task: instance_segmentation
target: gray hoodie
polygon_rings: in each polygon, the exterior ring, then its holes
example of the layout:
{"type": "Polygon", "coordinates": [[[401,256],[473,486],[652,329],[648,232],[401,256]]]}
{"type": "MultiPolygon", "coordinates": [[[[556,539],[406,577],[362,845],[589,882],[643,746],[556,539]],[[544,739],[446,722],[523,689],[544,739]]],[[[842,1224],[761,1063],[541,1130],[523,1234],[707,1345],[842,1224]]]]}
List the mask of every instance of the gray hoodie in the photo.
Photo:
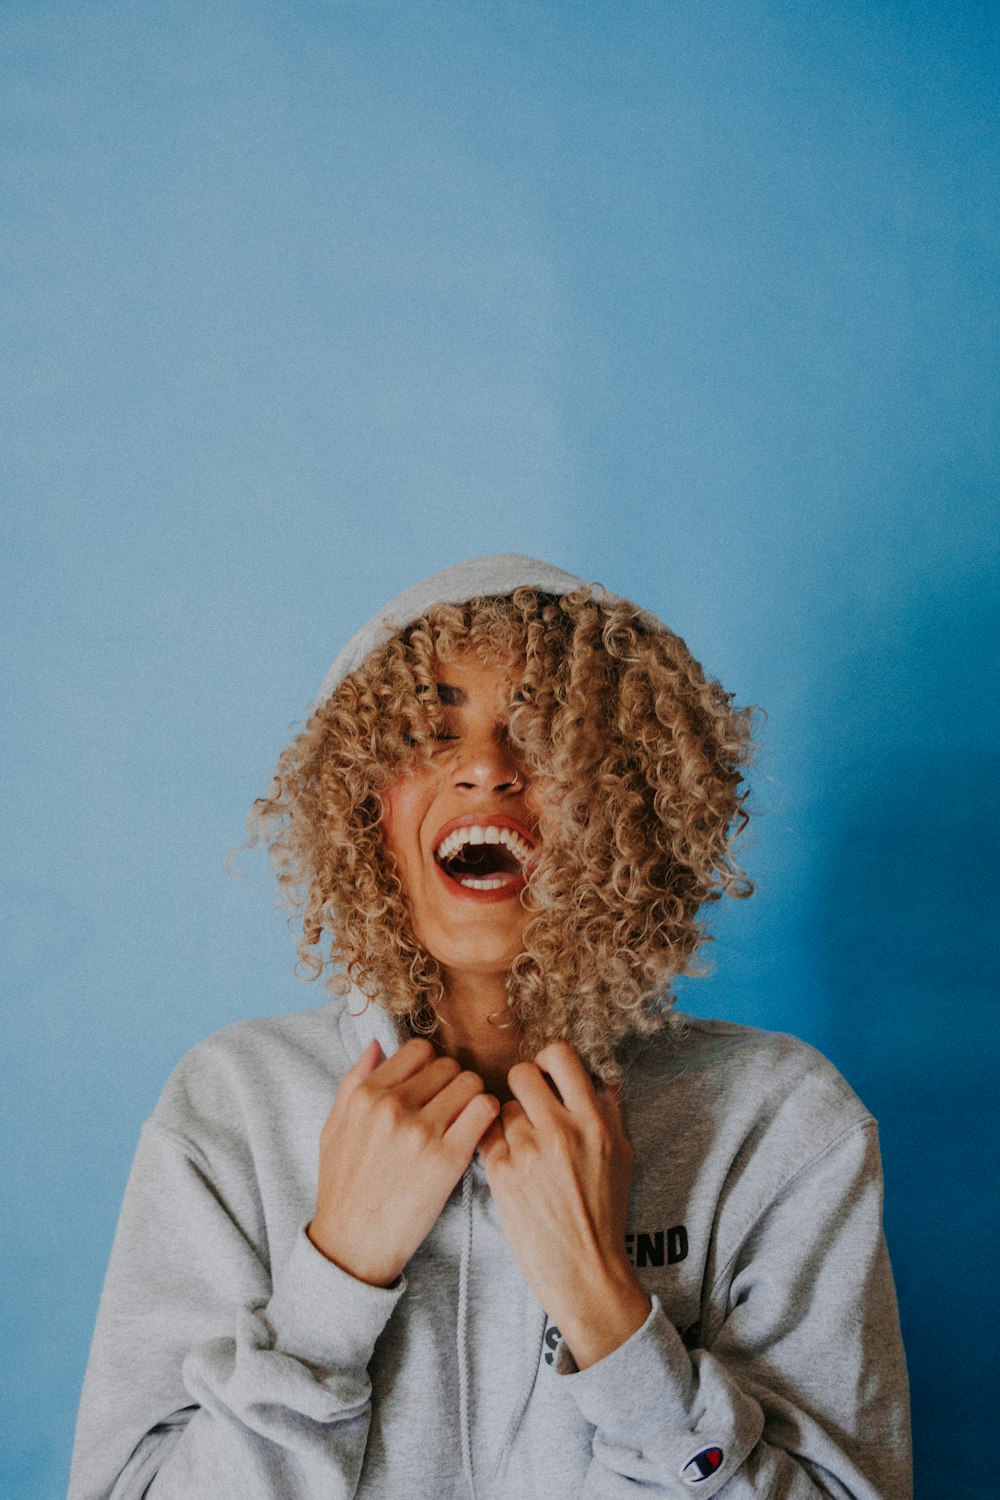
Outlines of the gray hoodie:
{"type": "MultiPolygon", "coordinates": [[[[391,1015],[357,995],[295,1014],[230,1026],[194,1047],[175,1069],[140,1137],[109,1264],[81,1400],[69,1500],[333,1500],[433,1496],[437,1500],[712,1496],[902,1500],[911,1494],[907,1381],[893,1283],[881,1225],[882,1181],[875,1122],[844,1080],[816,1051],[789,1036],[687,1017],[684,1032],[626,1044],[622,1111],[635,1156],[625,1249],[652,1301],[647,1321],[618,1349],[581,1371],[532,1294],[506,1245],[478,1151],[401,1278],[387,1289],[366,1285],[324,1258],[304,1233],[315,1206],[319,1136],[341,1077],[375,1036],[388,1057],[406,1038],[391,1015]]],[[[504,555],[450,568],[401,595],[350,641],[321,686],[319,702],[377,643],[433,603],[532,584],[560,593],[582,581],[533,560],[504,555]]]]}

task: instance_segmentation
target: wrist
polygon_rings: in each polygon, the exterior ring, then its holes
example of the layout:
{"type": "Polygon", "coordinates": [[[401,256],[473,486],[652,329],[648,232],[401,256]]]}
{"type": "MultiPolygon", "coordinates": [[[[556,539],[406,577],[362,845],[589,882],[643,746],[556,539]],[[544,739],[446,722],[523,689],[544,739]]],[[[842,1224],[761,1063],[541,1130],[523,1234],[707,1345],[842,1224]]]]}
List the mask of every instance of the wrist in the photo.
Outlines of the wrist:
{"type": "Polygon", "coordinates": [[[629,1339],[646,1321],[652,1306],[651,1298],[628,1263],[604,1269],[602,1274],[588,1282],[587,1289],[557,1321],[560,1333],[579,1370],[583,1370],[614,1351],[629,1339]]]}
{"type": "Polygon", "coordinates": [[[325,1238],[319,1236],[314,1221],[306,1226],[306,1236],[315,1249],[334,1265],[356,1280],[379,1289],[392,1289],[398,1283],[401,1272],[392,1270],[384,1266],[368,1265],[344,1256],[336,1251],[325,1238]]]}

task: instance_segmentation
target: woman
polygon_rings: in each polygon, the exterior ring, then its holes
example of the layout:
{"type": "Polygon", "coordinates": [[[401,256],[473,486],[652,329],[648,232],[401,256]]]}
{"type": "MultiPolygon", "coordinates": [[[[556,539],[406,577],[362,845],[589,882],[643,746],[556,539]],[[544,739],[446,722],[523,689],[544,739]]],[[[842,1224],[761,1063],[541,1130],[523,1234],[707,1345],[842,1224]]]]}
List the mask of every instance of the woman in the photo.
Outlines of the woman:
{"type": "Polygon", "coordinates": [[[270,795],[254,804],[250,831],[266,831],[285,899],[305,912],[299,955],[317,977],[328,933],[331,1004],[222,1030],[182,1059],[143,1130],[114,1245],[81,1402],[70,1499],[220,1500],[224,1497],[620,1496],[837,1497],[890,1500],[909,1494],[908,1386],[883,1228],[876,1124],[839,1074],[812,1049],[789,1037],[677,1015],[669,983],[694,967],[702,906],[752,889],[731,854],[744,814],[750,720],[658,619],[547,564],[504,553],[449,568],[406,591],[355,635],[328,672],[305,729],[281,755],[270,795]]]}

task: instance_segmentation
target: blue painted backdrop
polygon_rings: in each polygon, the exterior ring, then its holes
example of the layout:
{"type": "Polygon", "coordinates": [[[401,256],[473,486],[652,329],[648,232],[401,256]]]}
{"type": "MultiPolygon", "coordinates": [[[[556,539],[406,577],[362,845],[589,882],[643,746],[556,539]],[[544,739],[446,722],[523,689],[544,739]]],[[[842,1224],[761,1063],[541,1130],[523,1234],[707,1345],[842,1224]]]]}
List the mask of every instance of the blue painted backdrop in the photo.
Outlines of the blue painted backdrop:
{"type": "Polygon", "coordinates": [[[685,635],[711,671],[770,714],[754,791],[760,818],[745,854],[760,893],[718,915],[714,978],[684,986],[687,1008],[796,1032],[829,1053],[880,1119],[887,1181],[886,1219],[910,1359],[920,1498],[951,1491],[955,1446],[995,1436],[995,1201],[989,1068],[995,1065],[995,692],[987,683],[997,595],[989,554],[996,480],[997,13],[992,5],[698,0],[300,3],[27,3],[3,6],[5,423],[5,997],[3,1492],[36,1500],[61,1493],[96,1302],[136,1135],[174,1061],[197,1039],[238,1017],[298,1008],[323,996],[292,978],[293,949],[262,852],[231,882],[221,864],[341,642],[381,601],[433,568],[496,548],[543,556],[652,607],[685,635]]]}

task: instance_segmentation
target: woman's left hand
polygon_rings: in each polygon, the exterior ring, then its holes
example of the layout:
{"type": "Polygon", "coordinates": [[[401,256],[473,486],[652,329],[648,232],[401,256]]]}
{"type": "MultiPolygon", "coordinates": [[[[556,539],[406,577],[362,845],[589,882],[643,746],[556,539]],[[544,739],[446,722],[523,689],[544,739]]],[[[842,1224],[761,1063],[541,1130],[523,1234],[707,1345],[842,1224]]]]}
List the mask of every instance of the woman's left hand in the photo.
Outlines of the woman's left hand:
{"type": "Polygon", "coordinates": [[[479,1149],[507,1243],[534,1294],[559,1330],[581,1370],[620,1345],[645,1322],[652,1304],[625,1255],[625,1231],[634,1152],[624,1130],[617,1088],[595,1089],[574,1047],[560,1040],[543,1048],[533,1063],[518,1063],[509,1071],[508,1082],[515,1099],[503,1105],[500,1114],[480,1140],[479,1149]],[[546,1081],[546,1074],[559,1089],[560,1100],[546,1081]]]}

